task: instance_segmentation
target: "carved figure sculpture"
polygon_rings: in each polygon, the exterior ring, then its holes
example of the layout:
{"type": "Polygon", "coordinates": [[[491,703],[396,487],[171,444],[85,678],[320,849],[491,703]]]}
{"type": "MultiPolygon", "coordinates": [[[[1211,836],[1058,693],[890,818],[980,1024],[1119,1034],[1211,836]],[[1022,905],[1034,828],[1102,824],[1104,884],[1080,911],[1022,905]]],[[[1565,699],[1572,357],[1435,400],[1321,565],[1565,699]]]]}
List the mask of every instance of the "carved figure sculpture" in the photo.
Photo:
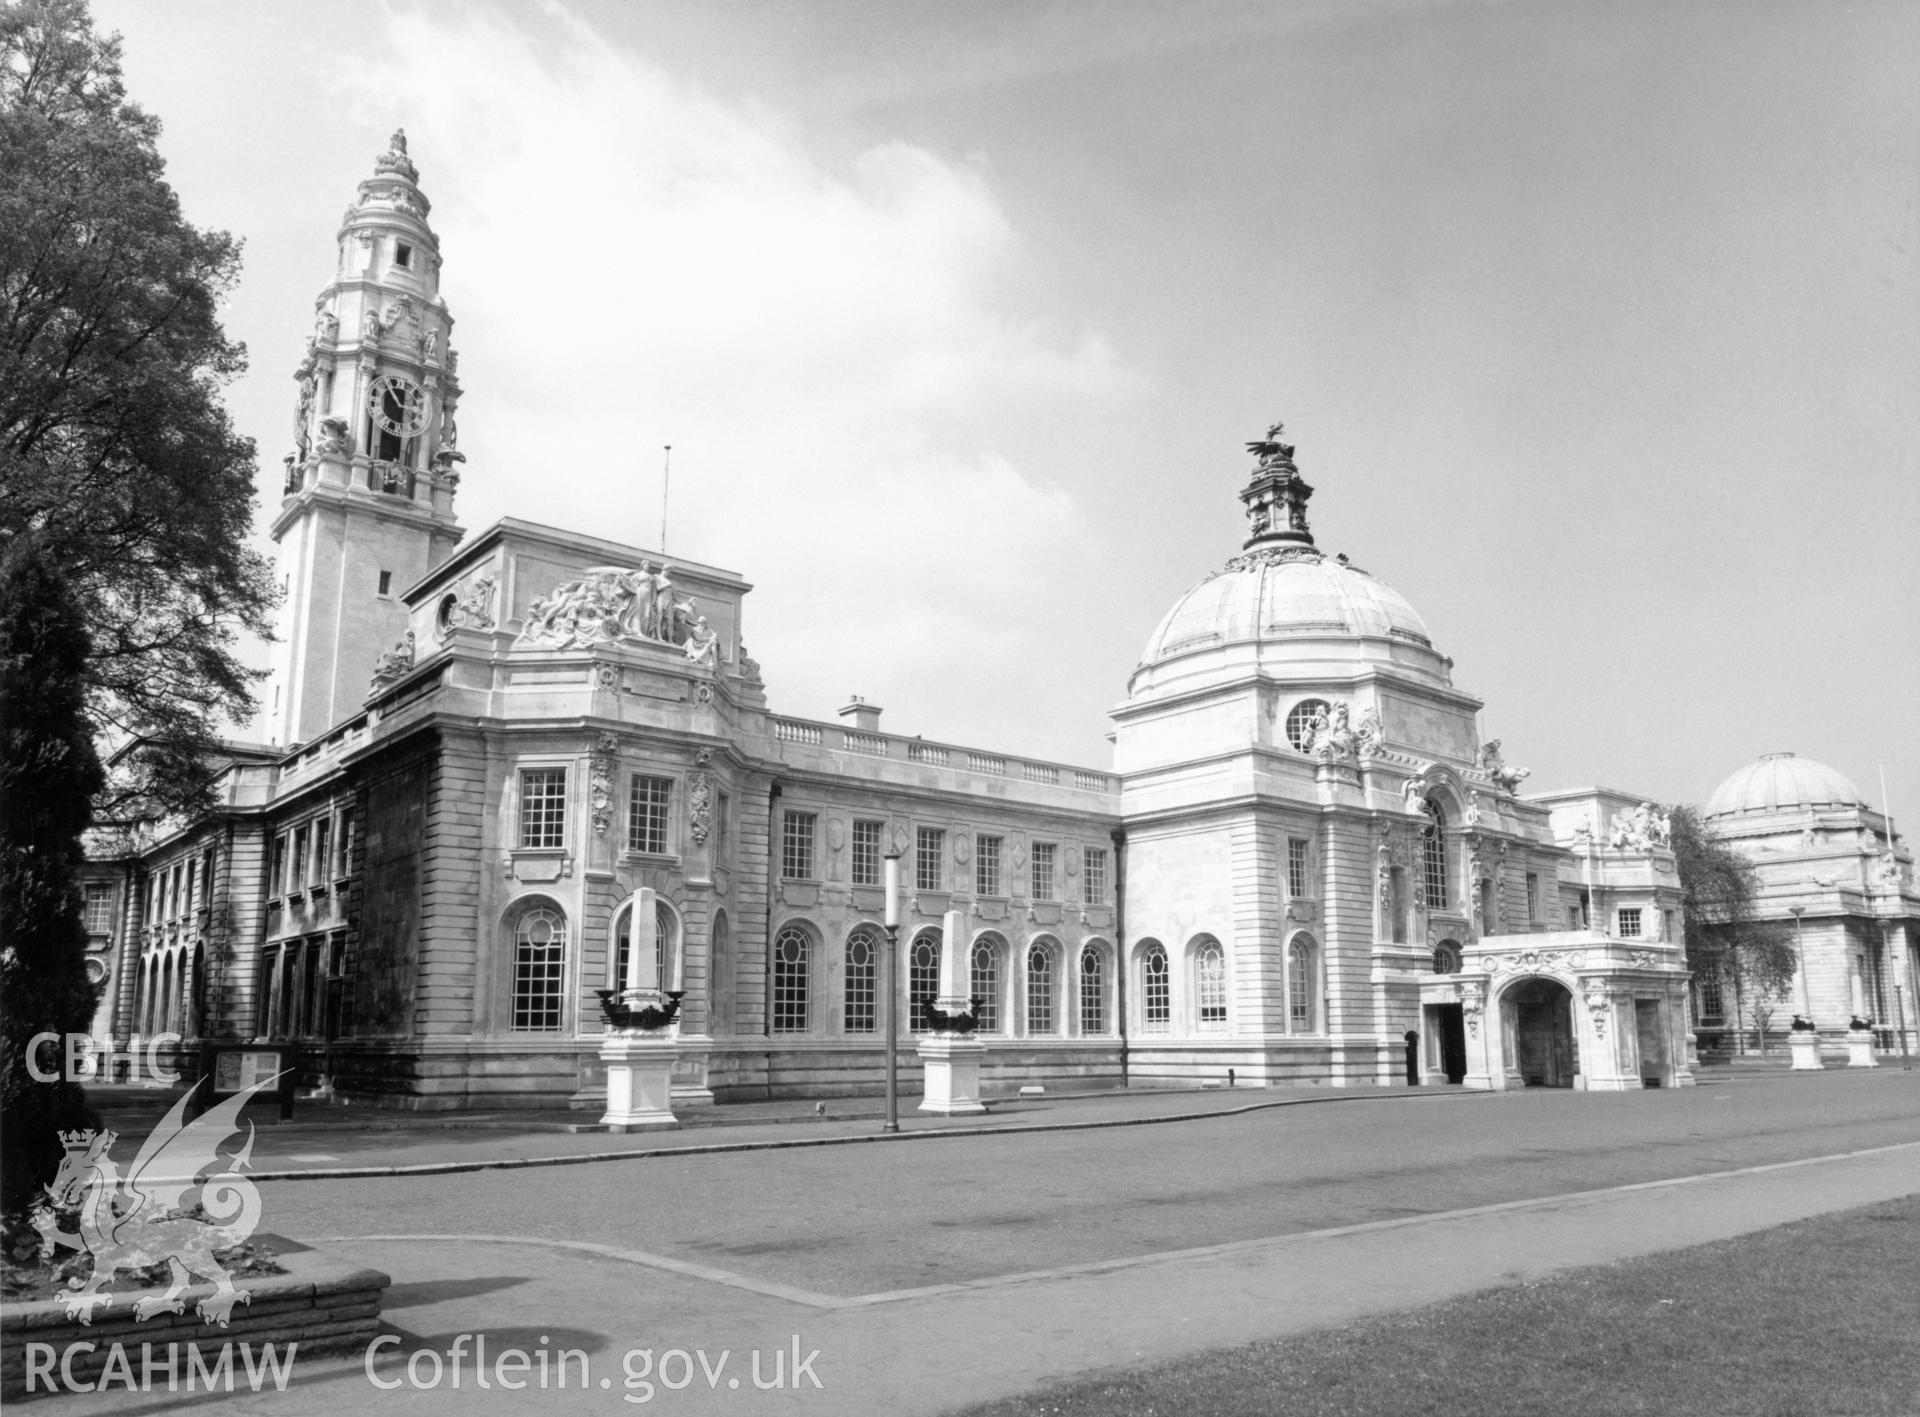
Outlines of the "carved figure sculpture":
{"type": "Polygon", "coordinates": [[[1608,844],[1616,848],[1650,851],[1655,847],[1654,811],[1651,804],[1644,802],[1630,812],[1622,811],[1613,817],[1608,844]]]}
{"type": "Polygon", "coordinates": [[[300,379],[299,394],[294,421],[294,436],[296,444],[296,459],[303,464],[309,455],[312,438],[311,427],[317,384],[317,378],[309,371],[300,379]]]}
{"type": "Polygon", "coordinates": [[[1464,827],[1470,830],[1478,827],[1483,819],[1483,809],[1480,796],[1477,791],[1472,791],[1463,811],[1462,818],[1464,827]]]}
{"type": "Polygon", "coordinates": [[[415,634],[410,629],[395,648],[382,654],[377,661],[372,676],[372,689],[378,690],[402,678],[413,667],[415,656],[415,634]]]}
{"type": "Polygon", "coordinates": [[[1313,753],[1322,759],[1349,758],[1353,755],[1354,737],[1350,724],[1348,706],[1343,702],[1335,702],[1327,714],[1315,716],[1316,731],[1313,740],[1313,753]]]}
{"type": "Polygon", "coordinates": [[[495,585],[494,577],[484,576],[475,581],[449,612],[448,625],[452,628],[489,628],[493,622],[491,601],[495,585]]]}
{"type": "Polygon", "coordinates": [[[696,615],[685,644],[685,654],[690,663],[711,665],[716,662],[718,634],[710,628],[704,615],[696,615]]]}
{"type": "Polygon", "coordinates": [[[1379,750],[1383,742],[1383,724],[1375,709],[1369,708],[1362,715],[1355,729],[1354,746],[1356,754],[1361,757],[1370,757],[1379,750]]]}
{"type": "Polygon", "coordinates": [[[515,644],[560,648],[592,647],[608,643],[653,641],[684,645],[700,617],[691,597],[665,603],[658,598],[663,587],[672,590],[664,568],[651,574],[645,566],[637,570],[606,566],[588,571],[581,579],[556,586],[549,595],[533,600],[515,644]]]}

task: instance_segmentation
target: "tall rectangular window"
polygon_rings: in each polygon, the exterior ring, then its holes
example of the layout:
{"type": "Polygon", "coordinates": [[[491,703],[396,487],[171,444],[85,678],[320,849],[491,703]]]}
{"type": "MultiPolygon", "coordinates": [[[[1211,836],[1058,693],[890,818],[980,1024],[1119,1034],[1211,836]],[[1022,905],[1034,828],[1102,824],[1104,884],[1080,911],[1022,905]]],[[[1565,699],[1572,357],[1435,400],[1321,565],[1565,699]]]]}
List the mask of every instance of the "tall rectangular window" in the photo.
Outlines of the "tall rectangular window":
{"type": "Polygon", "coordinates": [[[1086,1037],[1105,1033],[1105,998],[1104,957],[1094,946],[1086,946],[1080,956],[1080,989],[1081,1031],[1086,1037]]]}
{"type": "Polygon", "coordinates": [[[336,856],[333,868],[336,877],[344,877],[349,874],[355,829],[355,818],[350,809],[341,814],[336,856]]]}
{"type": "Polygon", "coordinates": [[[729,793],[721,792],[717,796],[715,834],[716,848],[716,859],[723,863],[729,861],[731,802],[729,793]]]}
{"type": "Polygon", "coordinates": [[[310,836],[308,827],[302,826],[293,831],[286,890],[290,893],[298,891],[304,886],[310,836]]]}
{"type": "Polygon", "coordinates": [[[1699,1013],[1702,1020],[1718,1020],[1723,1017],[1724,1008],[1722,987],[1718,976],[1709,974],[1698,977],[1698,997],[1699,1013]]]}
{"type": "Polygon", "coordinates": [[[844,1028],[847,1033],[872,1033],[876,1026],[876,961],[881,948],[879,936],[869,927],[860,927],[849,936],[846,945],[844,977],[844,1028]]]}
{"type": "Polygon", "coordinates": [[[1057,899],[1055,877],[1056,847],[1054,843],[1035,842],[1031,849],[1031,896],[1033,900],[1050,901],[1057,899]]]}
{"type": "Polygon", "coordinates": [[[1001,858],[1002,838],[996,835],[977,835],[975,854],[976,875],[975,892],[983,896],[998,896],[1002,894],[1001,858]]]}
{"type": "Polygon", "coordinates": [[[1639,938],[1642,934],[1642,912],[1640,907],[1621,907],[1618,911],[1618,926],[1617,933],[1620,938],[1639,938]]]}
{"type": "Polygon", "coordinates": [[[1308,841],[1297,838],[1289,838],[1287,842],[1287,853],[1288,889],[1290,897],[1297,899],[1308,897],[1308,841]]]}
{"type": "Polygon", "coordinates": [[[1675,912],[1671,909],[1667,909],[1662,912],[1663,926],[1663,939],[1670,943],[1677,943],[1676,936],[1676,925],[1675,912]]]}
{"type": "Polygon", "coordinates": [[[1107,877],[1108,851],[1103,848],[1087,848],[1085,852],[1085,866],[1083,878],[1083,903],[1089,905],[1105,904],[1107,897],[1107,877]]]}
{"type": "Polygon", "coordinates": [[[85,887],[84,908],[84,925],[88,934],[107,934],[111,932],[111,909],[112,889],[110,884],[105,882],[88,882],[85,887]]]}
{"type": "Polygon", "coordinates": [[[1526,902],[1527,918],[1530,923],[1539,919],[1540,878],[1537,873],[1527,873],[1526,878],[1526,902]]]}
{"type": "Polygon", "coordinates": [[[937,891],[944,889],[943,865],[945,850],[945,830],[925,826],[917,828],[915,860],[915,886],[918,891],[937,891]]]}
{"type": "Polygon", "coordinates": [[[523,849],[558,849],[565,845],[567,773],[565,768],[522,769],[520,781],[521,793],[519,812],[519,846],[523,849]]]}
{"type": "Polygon", "coordinates": [[[314,840],[309,867],[309,884],[325,883],[330,865],[331,839],[331,822],[329,818],[323,817],[316,821],[314,828],[314,840]]]}
{"type": "Polygon", "coordinates": [[[881,865],[881,843],[884,824],[876,820],[855,819],[852,825],[851,884],[858,886],[876,886],[882,884],[881,865]]]}
{"type": "Polygon", "coordinates": [[[631,852],[647,854],[665,854],[668,850],[668,815],[672,779],[634,774],[631,779],[628,820],[627,849],[631,852]]]}
{"type": "Polygon", "coordinates": [[[784,879],[810,880],[815,878],[814,849],[817,815],[811,812],[787,811],[783,818],[781,854],[781,874],[784,879]]]}
{"type": "Polygon", "coordinates": [[[1567,928],[1572,931],[1579,931],[1582,927],[1581,910],[1578,905],[1568,905],[1567,910],[1567,928]]]}

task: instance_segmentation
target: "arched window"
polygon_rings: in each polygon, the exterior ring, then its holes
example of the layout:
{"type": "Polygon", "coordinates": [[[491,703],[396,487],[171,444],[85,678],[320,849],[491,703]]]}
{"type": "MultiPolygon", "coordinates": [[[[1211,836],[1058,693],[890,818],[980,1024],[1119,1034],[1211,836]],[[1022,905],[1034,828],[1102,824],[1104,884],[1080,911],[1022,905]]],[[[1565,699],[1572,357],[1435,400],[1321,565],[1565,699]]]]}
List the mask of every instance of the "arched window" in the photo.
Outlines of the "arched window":
{"type": "Polygon", "coordinates": [[[1141,958],[1142,988],[1141,993],[1143,1031],[1164,1032],[1170,1027],[1171,1007],[1170,974],[1166,952],[1157,942],[1144,949],[1141,958]]]}
{"type": "Polygon", "coordinates": [[[876,1030],[876,965],[881,948],[878,936],[870,926],[860,926],[848,936],[845,947],[844,974],[844,1030],[849,1033],[870,1033],[876,1030]]]}
{"type": "MultiPolygon", "coordinates": [[[[683,987],[677,972],[669,967],[677,958],[677,922],[673,910],[664,902],[656,899],[656,924],[655,961],[659,989],[683,987]]],[[[616,945],[613,956],[610,986],[616,990],[625,988],[628,963],[630,954],[632,906],[630,901],[617,915],[615,927],[616,945]]]]}
{"type": "Polygon", "coordinates": [[[1308,733],[1316,717],[1330,713],[1330,704],[1325,700],[1310,698],[1297,703],[1288,713],[1285,723],[1285,732],[1288,740],[1297,751],[1308,751],[1308,733]]]}
{"type": "Polygon", "coordinates": [[[808,1023],[810,939],[804,930],[793,924],[780,929],[775,939],[773,950],[771,1031],[777,1034],[805,1032],[808,1023]]]}
{"type": "Polygon", "coordinates": [[[1224,1030],[1227,1021],[1226,974],[1223,947],[1216,941],[1210,939],[1201,943],[1195,954],[1195,977],[1198,1027],[1205,1030],[1224,1030]]]}
{"type": "Polygon", "coordinates": [[[1450,939],[1441,942],[1434,950],[1433,959],[1433,971],[1437,974],[1451,974],[1461,972],[1463,964],[1461,946],[1455,941],[1450,939]]]}
{"type": "Polygon", "coordinates": [[[1428,819],[1421,832],[1423,882],[1428,909],[1445,909],[1449,903],[1447,852],[1444,814],[1438,803],[1429,797],[1423,800],[1423,811],[1428,819]]]}
{"type": "Polygon", "coordinates": [[[1080,1030],[1083,1036],[1097,1036],[1107,1032],[1106,1015],[1105,959],[1102,951],[1094,945],[1086,945],[1079,956],[1080,975],[1079,982],[1080,1030]]]}
{"type": "Polygon", "coordinates": [[[1030,1035],[1053,1034],[1056,1030],[1056,980],[1055,955],[1051,944],[1037,940],[1029,948],[1027,958],[1027,1030],[1030,1035]]]}
{"type": "Polygon", "coordinates": [[[940,982],[941,933],[937,930],[924,930],[914,938],[909,958],[909,1032],[922,1033],[927,1031],[926,1004],[938,994],[940,982]]]}
{"type": "Polygon", "coordinates": [[[1290,1026],[1293,1032],[1315,1032],[1316,979],[1313,947],[1304,939],[1296,939],[1288,949],[1288,984],[1290,1026]]]}
{"type": "Polygon", "coordinates": [[[512,1029],[520,1031],[558,1031],[562,1026],[566,945],[567,941],[565,920],[556,908],[541,903],[523,911],[515,927],[512,996],[512,1029]]]}
{"type": "Polygon", "coordinates": [[[970,993],[981,1001],[977,1017],[976,1031],[986,1033],[999,1031],[1000,948],[996,937],[984,936],[975,942],[970,958],[970,993]]]}

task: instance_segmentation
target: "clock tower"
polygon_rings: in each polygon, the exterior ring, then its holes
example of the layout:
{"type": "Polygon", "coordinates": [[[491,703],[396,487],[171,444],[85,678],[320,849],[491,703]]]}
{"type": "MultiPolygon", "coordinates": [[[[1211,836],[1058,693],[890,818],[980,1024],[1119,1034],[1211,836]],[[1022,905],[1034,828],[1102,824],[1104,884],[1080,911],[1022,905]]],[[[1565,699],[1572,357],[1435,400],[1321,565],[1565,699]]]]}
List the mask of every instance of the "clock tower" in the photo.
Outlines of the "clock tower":
{"type": "Polygon", "coordinates": [[[315,327],[294,376],[299,389],[293,423],[294,451],[285,457],[284,501],[271,527],[285,593],[270,699],[272,741],[285,744],[311,740],[357,711],[366,698],[376,660],[406,634],[408,615],[400,594],[446,557],[464,535],[452,512],[459,476],[455,415],[461,389],[449,337],[453,321],[439,292],[440,252],[403,132],[396,131],[339,227],[336,271],[315,303],[315,327]]]}

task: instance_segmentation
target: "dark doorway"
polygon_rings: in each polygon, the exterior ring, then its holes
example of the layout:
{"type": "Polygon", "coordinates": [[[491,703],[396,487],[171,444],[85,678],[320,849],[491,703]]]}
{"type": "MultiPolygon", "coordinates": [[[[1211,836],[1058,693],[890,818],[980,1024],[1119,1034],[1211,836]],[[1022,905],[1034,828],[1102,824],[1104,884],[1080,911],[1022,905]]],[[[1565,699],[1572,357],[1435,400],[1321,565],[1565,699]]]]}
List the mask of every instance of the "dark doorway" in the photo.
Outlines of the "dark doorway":
{"type": "Polygon", "coordinates": [[[1514,1011],[1515,1037],[1518,1069],[1526,1087],[1572,1087],[1574,1067],[1570,990],[1547,979],[1530,979],[1515,987],[1507,998],[1514,1011]]]}
{"type": "Polygon", "coordinates": [[[1434,1010],[1440,1054],[1440,1065],[1448,1084],[1463,1083],[1467,1072],[1467,1056],[1463,1009],[1460,1003],[1437,1005],[1434,1010]]]}

